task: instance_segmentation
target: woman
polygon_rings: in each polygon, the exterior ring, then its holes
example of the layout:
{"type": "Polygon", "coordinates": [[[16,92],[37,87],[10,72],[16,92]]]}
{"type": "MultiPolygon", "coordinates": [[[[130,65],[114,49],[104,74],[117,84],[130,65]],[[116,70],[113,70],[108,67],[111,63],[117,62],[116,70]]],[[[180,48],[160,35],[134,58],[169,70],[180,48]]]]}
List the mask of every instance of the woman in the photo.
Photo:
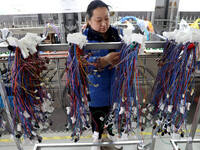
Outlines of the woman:
{"type": "MultiPolygon", "coordinates": [[[[88,76],[89,80],[89,95],[90,99],[89,106],[91,114],[92,123],[93,139],[95,143],[101,138],[106,120],[111,108],[111,106],[113,103],[111,100],[111,87],[114,70],[112,67],[119,62],[119,52],[107,50],[94,50],[90,51],[86,51],[85,53],[90,53],[93,55],[87,60],[90,62],[97,62],[97,68],[94,68],[94,73],[88,76]]],[[[110,26],[109,17],[109,6],[103,2],[99,0],[93,0],[88,6],[86,14],[87,20],[87,27],[82,33],[87,36],[88,42],[92,43],[101,42],[117,42],[121,41],[121,40],[116,29],[110,26]]],[[[111,130],[109,133],[112,134],[111,130]]]]}

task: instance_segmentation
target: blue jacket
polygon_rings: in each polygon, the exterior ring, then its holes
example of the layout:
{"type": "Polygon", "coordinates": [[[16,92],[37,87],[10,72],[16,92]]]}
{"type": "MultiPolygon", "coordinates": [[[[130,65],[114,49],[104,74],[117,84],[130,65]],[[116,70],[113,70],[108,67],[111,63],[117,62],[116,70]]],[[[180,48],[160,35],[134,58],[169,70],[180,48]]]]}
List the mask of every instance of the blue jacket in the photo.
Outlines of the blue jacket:
{"type": "MultiPolygon", "coordinates": [[[[89,80],[88,85],[90,99],[89,106],[92,107],[99,107],[108,106],[112,105],[111,96],[111,87],[115,70],[113,69],[108,69],[109,66],[100,71],[96,72],[96,68],[93,68],[93,72],[92,73],[88,75],[89,80]]],[[[110,26],[106,34],[107,34],[107,39],[104,39],[100,34],[89,27],[84,30],[86,31],[83,31],[83,34],[87,36],[87,39],[89,43],[108,42],[117,42],[121,41],[121,40],[116,29],[110,26]]],[[[98,59],[97,58],[107,55],[110,52],[112,51],[108,50],[84,50],[84,52],[85,54],[89,52],[92,53],[92,56],[88,58],[88,61],[90,62],[94,62],[98,59]]]]}

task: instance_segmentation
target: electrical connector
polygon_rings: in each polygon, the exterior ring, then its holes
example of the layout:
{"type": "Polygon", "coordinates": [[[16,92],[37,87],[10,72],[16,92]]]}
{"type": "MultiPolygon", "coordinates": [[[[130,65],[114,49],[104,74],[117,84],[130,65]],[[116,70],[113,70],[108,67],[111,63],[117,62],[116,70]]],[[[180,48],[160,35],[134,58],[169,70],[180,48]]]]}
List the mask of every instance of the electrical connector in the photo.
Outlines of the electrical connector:
{"type": "Polygon", "coordinates": [[[168,105],[168,112],[171,113],[173,108],[173,105],[168,105]]]}
{"type": "Polygon", "coordinates": [[[23,112],[24,117],[28,119],[29,117],[30,119],[30,116],[28,112],[26,111],[23,112]]]}
{"type": "Polygon", "coordinates": [[[72,123],[73,125],[76,121],[76,119],[73,115],[73,117],[71,117],[72,123]]]}
{"type": "Polygon", "coordinates": [[[71,108],[70,107],[66,107],[67,115],[69,115],[71,111],[71,108]]]}
{"type": "Polygon", "coordinates": [[[190,109],[191,103],[189,102],[186,103],[187,111],[191,110],[190,109]]]}
{"type": "Polygon", "coordinates": [[[120,110],[119,114],[121,115],[125,112],[125,108],[124,107],[120,107],[120,110]]]}
{"type": "Polygon", "coordinates": [[[21,123],[18,123],[17,126],[17,132],[21,132],[22,130],[21,123]]]}
{"type": "Polygon", "coordinates": [[[101,117],[98,119],[101,120],[103,122],[105,120],[103,119],[105,118],[101,117]]]}
{"type": "Polygon", "coordinates": [[[44,87],[45,85],[45,83],[43,82],[39,84],[41,85],[39,86],[44,87]]]}

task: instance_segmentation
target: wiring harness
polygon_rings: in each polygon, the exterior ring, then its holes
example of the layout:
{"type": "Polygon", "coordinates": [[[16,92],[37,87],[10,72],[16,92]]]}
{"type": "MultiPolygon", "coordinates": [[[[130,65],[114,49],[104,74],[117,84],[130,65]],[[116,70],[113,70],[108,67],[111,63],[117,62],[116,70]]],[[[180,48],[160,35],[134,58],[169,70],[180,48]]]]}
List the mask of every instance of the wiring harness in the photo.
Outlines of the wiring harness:
{"type": "Polygon", "coordinates": [[[115,126],[119,135],[122,135],[122,131],[123,132],[127,134],[133,132],[137,128],[142,126],[143,119],[140,115],[141,108],[140,105],[140,100],[141,98],[139,92],[138,72],[137,65],[138,54],[140,49],[141,45],[133,41],[130,45],[124,44],[121,49],[120,54],[120,63],[116,66],[115,79],[111,89],[113,89],[112,92],[112,98],[114,103],[113,106],[113,111],[111,115],[113,115],[115,126]]]}
{"type": "Polygon", "coordinates": [[[38,52],[31,54],[26,58],[24,58],[21,52],[20,48],[16,47],[15,52],[15,56],[12,68],[11,78],[12,84],[13,97],[14,109],[13,120],[16,131],[17,131],[15,136],[19,139],[22,135],[26,138],[28,138],[31,140],[37,140],[41,143],[42,138],[39,134],[41,130],[48,128],[52,123],[48,116],[52,113],[54,109],[52,106],[53,100],[50,93],[48,93],[48,84],[45,79],[41,75],[43,70],[47,70],[46,64],[50,63],[48,58],[39,58],[38,52]]]}
{"type": "Polygon", "coordinates": [[[69,50],[69,54],[70,54],[72,59],[70,61],[72,62],[67,63],[66,69],[67,73],[67,83],[66,83],[68,87],[68,96],[70,100],[67,105],[69,105],[65,108],[67,109],[68,122],[72,131],[72,137],[74,141],[78,141],[79,138],[83,131],[87,128],[89,128],[88,106],[88,96],[89,92],[87,88],[87,76],[88,72],[87,67],[90,63],[86,61],[86,57],[88,57],[89,56],[84,56],[83,50],[79,48],[76,44],[73,44],[69,50]]]}
{"type": "Polygon", "coordinates": [[[186,122],[187,122],[186,118],[191,105],[194,94],[194,89],[192,86],[192,73],[194,72],[196,64],[196,52],[198,47],[198,43],[193,43],[189,42],[177,44],[175,41],[171,40],[166,42],[164,49],[163,55],[159,62],[159,66],[160,68],[157,75],[152,92],[152,104],[148,107],[150,118],[152,117],[153,128],[157,130],[155,131],[162,134],[160,135],[175,133],[179,133],[183,138],[184,134],[184,128],[186,128],[186,122]]]}
{"type": "MultiPolygon", "coordinates": [[[[105,128],[110,128],[114,123],[118,134],[127,133],[133,131],[133,125],[136,129],[137,127],[142,126],[142,119],[139,115],[140,111],[139,98],[139,88],[137,66],[137,56],[141,45],[133,41],[130,45],[124,44],[120,52],[120,62],[116,65],[115,79],[112,85],[111,97],[113,101],[113,107],[112,111],[108,115],[108,119],[105,124],[105,128]],[[133,124],[133,122],[137,122],[135,126],[133,124]]],[[[84,51],[77,46],[78,45],[73,44],[70,49],[69,53],[71,57],[66,66],[67,76],[68,96],[70,100],[66,108],[67,110],[68,122],[71,126],[72,132],[72,139],[76,142],[85,129],[89,128],[89,124],[88,105],[89,97],[88,84],[92,84],[95,88],[96,85],[92,83],[88,80],[88,74],[98,71],[98,63],[94,62],[88,62],[87,60],[92,54],[87,52],[87,55],[84,55],[84,51]]]]}

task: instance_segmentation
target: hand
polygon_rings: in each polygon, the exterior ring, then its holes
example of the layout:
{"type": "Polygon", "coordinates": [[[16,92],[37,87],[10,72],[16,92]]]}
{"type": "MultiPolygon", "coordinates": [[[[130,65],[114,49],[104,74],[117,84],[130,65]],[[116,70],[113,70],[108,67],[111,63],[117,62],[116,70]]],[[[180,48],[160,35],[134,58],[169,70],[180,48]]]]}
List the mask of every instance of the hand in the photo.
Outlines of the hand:
{"type": "Polygon", "coordinates": [[[101,65],[102,67],[106,67],[107,65],[111,65],[111,67],[109,68],[111,68],[119,62],[120,57],[120,53],[118,52],[112,52],[103,57],[101,57],[101,65]]]}

